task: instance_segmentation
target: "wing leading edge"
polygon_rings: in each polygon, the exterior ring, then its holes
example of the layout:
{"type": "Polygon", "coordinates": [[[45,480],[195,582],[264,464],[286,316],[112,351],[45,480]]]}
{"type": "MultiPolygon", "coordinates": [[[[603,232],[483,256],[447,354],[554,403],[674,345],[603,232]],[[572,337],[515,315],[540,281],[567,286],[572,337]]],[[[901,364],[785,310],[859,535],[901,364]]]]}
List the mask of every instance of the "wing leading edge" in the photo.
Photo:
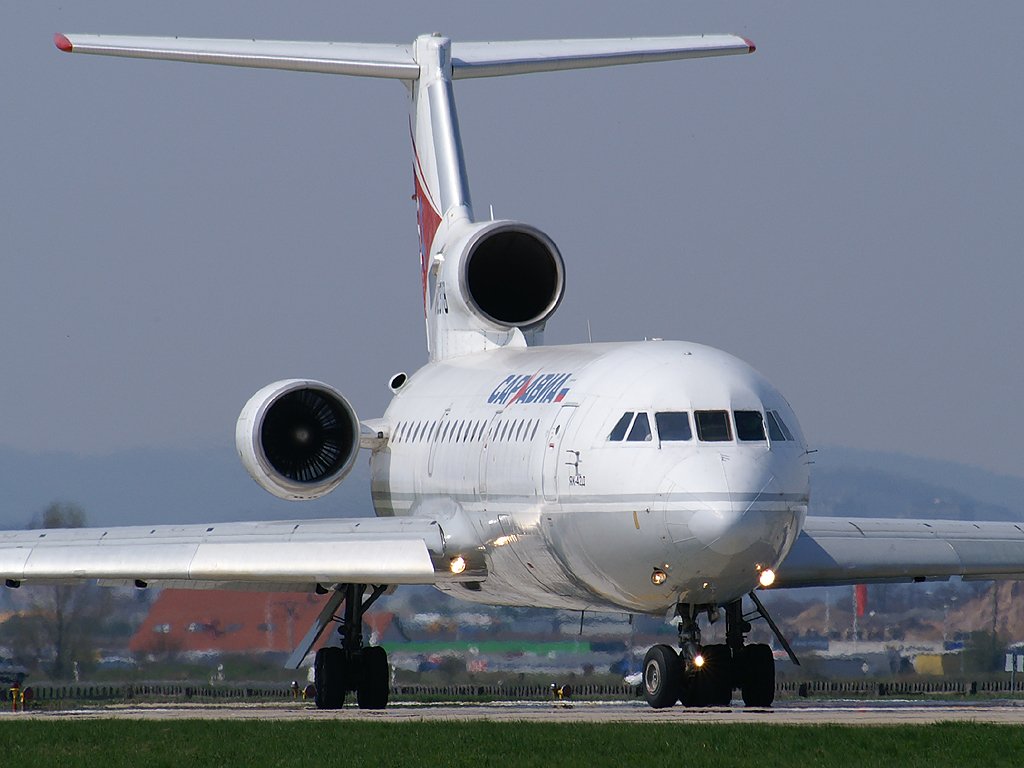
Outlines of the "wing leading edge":
{"type": "Polygon", "coordinates": [[[945,580],[954,575],[968,579],[1024,579],[1024,524],[997,522],[818,517],[811,516],[786,559],[779,567],[775,584],[776,588],[822,586],[882,582],[901,582],[945,580]]]}
{"type": "MultiPolygon", "coordinates": [[[[343,520],[288,521],[176,526],[145,526],[0,532],[0,577],[10,586],[37,583],[61,583],[96,580],[105,583],[164,587],[310,590],[350,583],[377,584],[434,584],[441,578],[452,578],[444,556],[444,534],[436,521],[420,518],[371,518],[343,520]]],[[[459,575],[480,580],[481,573],[459,575]]]]}

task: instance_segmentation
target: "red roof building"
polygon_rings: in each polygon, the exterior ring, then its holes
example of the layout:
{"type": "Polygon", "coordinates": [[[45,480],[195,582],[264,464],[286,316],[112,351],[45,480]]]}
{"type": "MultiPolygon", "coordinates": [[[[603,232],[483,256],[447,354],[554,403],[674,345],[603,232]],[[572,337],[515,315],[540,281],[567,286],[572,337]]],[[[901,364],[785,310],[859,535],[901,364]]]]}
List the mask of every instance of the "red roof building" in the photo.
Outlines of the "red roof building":
{"type": "MultiPolygon", "coordinates": [[[[313,624],[327,597],[308,593],[276,593],[166,589],[159,594],[142,624],[130,640],[129,649],[133,654],[186,653],[290,653],[313,624]]],[[[392,615],[388,613],[376,613],[365,616],[366,632],[383,633],[391,621],[392,615]]],[[[317,646],[329,644],[334,638],[333,628],[327,628],[317,646]]]]}

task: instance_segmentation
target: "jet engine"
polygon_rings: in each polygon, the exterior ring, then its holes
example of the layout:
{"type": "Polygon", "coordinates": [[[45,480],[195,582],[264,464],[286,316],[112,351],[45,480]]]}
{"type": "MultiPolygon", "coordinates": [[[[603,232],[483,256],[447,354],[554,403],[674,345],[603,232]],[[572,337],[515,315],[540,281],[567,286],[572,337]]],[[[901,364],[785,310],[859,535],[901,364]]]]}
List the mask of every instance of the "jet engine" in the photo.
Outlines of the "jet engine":
{"type": "Polygon", "coordinates": [[[564,292],[565,275],[562,257],[552,240],[540,230],[520,222],[508,221],[496,221],[474,225],[450,251],[458,255],[458,270],[459,292],[471,313],[502,330],[517,327],[527,329],[543,324],[558,307],[564,292]]]}
{"type": "Polygon", "coordinates": [[[277,381],[258,391],[244,406],[236,424],[236,446],[243,464],[250,475],[261,487],[284,500],[302,500],[319,498],[333,490],[350,472],[359,449],[359,422],[353,408],[340,392],[321,382],[302,379],[277,381]]]}

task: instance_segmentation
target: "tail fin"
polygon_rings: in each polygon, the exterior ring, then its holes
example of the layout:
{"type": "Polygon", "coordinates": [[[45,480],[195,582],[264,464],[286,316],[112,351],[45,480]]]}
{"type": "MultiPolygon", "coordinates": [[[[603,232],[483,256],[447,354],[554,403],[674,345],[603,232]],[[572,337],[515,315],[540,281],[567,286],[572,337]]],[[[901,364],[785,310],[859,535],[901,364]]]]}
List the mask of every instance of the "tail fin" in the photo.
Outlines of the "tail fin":
{"type": "MultiPolygon", "coordinates": [[[[726,35],[460,43],[438,35],[420,36],[410,45],[138,37],[58,34],[53,40],[60,50],[70,52],[397,79],[406,81],[411,93],[410,125],[414,154],[414,179],[420,244],[420,265],[430,358],[517,342],[526,338],[513,327],[474,329],[464,320],[450,320],[444,284],[436,285],[434,263],[443,260],[445,244],[470,242],[467,229],[474,221],[452,87],[452,80],[641,63],[754,52],[755,46],[745,38],[726,35]],[[451,333],[470,333],[482,337],[470,344],[450,343],[451,333]]],[[[476,306],[472,297],[461,297],[463,305],[476,306]]],[[[537,232],[528,236],[539,242],[545,237],[537,232]]]]}

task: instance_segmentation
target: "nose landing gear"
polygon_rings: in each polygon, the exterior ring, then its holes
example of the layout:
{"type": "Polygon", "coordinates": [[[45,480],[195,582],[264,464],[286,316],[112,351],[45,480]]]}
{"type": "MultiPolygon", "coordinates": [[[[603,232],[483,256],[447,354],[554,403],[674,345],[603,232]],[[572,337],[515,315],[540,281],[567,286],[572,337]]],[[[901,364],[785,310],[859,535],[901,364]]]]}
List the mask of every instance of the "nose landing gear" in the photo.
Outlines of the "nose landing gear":
{"type": "Polygon", "coordinates": [[[762,708],[772,706],[775,693],[775,663],[771,648],[765,644],[745,644],[745,638],[751,627],[748,618],[761,617],[765,619],[795,664],[799,663],[788,644],[756,595],[749,595],[756,608],[748,617],[743,614],[741,598],[725,604],[726,628],[726,643],[702,646],[697,617],[704,610],[713,621],[718,617],[717,607],[681,604],[676,608],[679,616],[679,653],[667,645],[653,646],[644,657],[643,682],[645,697],[652,708],[672,707],[677,701],[688,707],[730,706],[734,688],[740,688],[745,706],[762,708]]]}

